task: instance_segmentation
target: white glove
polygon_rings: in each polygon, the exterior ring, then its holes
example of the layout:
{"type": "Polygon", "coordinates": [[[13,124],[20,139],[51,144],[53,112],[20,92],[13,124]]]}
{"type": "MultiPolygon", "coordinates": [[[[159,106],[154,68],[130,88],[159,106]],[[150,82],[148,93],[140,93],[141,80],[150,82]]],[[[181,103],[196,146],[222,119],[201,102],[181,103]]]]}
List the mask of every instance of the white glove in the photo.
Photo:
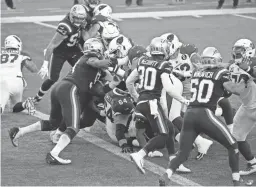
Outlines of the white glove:
{"type": "Polygon", "coordinates": [[[41,68],[38,73],[41,77],[43,79],[46,77],[44,76],[48,76],[48,64],[49,62],[48,61],[44,61],[44,62],[41,68]]]}

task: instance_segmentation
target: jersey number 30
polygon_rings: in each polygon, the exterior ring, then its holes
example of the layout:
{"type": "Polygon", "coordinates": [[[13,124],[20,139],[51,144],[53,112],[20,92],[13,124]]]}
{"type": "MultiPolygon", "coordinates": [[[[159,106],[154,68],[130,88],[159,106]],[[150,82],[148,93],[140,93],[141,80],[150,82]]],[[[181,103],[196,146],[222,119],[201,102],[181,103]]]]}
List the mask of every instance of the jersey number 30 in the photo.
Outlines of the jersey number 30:
{"type": "Polygon", "coordinates": [[[192,94],[193,94],[191,99],[190,102],[193,102],[197,100],[200,103],[205,103],[209,102],[213,92],[214,83],[210,80],[206,79],[204,79],[199,82],[199,79],[192,79],[191,82],[191,90],[192,94]]]}
{"type": "Polygon", "coordinates": [[[153,90],[155,88],[156,80],[156,76],[157,72],[155,68],[149,67],[145,68],[144,66],[139,66],[138,70],[139,74],[140,81],[139,83],[139,87],[140,89],[144,88],[146,90],[153,90]]]}

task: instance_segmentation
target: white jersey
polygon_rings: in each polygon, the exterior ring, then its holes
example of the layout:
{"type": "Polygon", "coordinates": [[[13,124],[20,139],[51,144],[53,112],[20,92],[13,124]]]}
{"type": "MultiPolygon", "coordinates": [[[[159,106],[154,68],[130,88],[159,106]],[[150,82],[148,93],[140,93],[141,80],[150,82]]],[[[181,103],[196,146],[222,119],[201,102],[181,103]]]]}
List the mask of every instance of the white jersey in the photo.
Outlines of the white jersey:
{"type": "Polygon", "coordinates": [[[26,60],[31,60],[31,58],[27,54],[20,52],[16,50],[4,49],[2,49],[1,52],[1,57],[0,72],[0,76],[3,77],[18,77],[16,76],[22,77],[22,70],[23,62],[26,60]]]}
{"type": "Polygon", "coordinates": [[[172,64],[175,73],[175,69],[176,70],[183,73],[184,75],[181,79],[183,86],[183,96],[189,99],[190,95],[191,95],[190,88],[190,78],[194,69],[194,67],[188,55],[187,54],[183,54],[179,53],[177,58],[173,60],[170,60],[170,63],[172,64]]]}
{"type": "Polygon", "coordinates": [[[239,94],[239,99],[240,97],[243,106],[248,109],[252,109],[256,108],[256,85],[251,76],[246,72],[240,68],[236,65],[235,64],[231,64],[228,68],[231,73],[232,82],[237,83],[237,85],[236,89],[239,94]],[[246,84],[243,80],[242,82],[241,80],[243,76],[249,76],[250,78],[246,84]]]}

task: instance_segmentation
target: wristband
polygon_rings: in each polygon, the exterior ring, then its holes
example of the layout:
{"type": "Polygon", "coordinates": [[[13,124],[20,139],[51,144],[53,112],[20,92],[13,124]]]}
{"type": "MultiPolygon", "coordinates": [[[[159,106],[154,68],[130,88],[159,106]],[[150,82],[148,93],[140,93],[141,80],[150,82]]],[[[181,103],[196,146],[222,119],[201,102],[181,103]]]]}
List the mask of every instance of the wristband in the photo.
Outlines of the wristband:
{"type": "Polygon", "coordinates": [[[48,67],[49,61],[44,60],[43,65],[44,66],[48,67]]]}

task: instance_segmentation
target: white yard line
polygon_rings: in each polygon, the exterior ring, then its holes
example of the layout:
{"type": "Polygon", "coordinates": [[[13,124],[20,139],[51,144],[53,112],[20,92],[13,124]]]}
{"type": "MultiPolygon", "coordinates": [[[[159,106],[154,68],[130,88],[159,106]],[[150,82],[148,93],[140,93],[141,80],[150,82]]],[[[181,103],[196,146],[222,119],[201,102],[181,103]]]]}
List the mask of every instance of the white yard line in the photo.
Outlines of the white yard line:
{"type": "Polygon", "coordinates": [[[39,22],[33,22],[33,23],[47,27],[55,29],[57,28],[57,26],[50,24],[39,22]]]}
{"type": "MultiPolygon", "coordinates": [[[[240,17],[248,19],[256,20],[256,17],[251,16],[247,16],[238,14],[233,14],[233,16],[235,16],[240,17]]],[[[256,13],[256,12],[255,11],[255,13],[256,13]]]]}
{"type": "MultiPolygon", "coordinates": [[[[121,153],[120,148],[98,137],[94,135],[81,130],[77,135],[79,137],[113,154],[126,160],[131,161],[129,155],[127,154],[121,153]]],[[[193,181],[176,174],[172,177],[171,181],[177,184],[184,186],[203,186],[193,181]]],[[[165,168],[162,167],[154,163],[147,160],[145,160],[145,167],[147,170],[152,172],[160,176],[165,172],[165,168]]],[[[39,112],[41,111],[36,111],[35,115],[34,116],[38,118],[46,120],[47,119],[49,119],[49,115],[39,112]]],[[[168,163],[168,161],[166,161],[166,166],[168,163]]]]}
{"type": "MultiPolygon", "coordinates": [[[[219,15],[232,15],[237,14],[235,15],[246,14],[251,14],[256,12],[256,8],[240,8],[236,9],[224,9],[218,10],[214,9],[194,10],[171,11],[166,11],[146,12],[138,12],[118,13],[113,13],[113,18],[116,19],[126,19],[147,18],[152,18],[152,14],[155,17],[159,17],[163,18],[168,17],[173,17],[194,16],[202,16],[206,15],[207,16],[214,15],[212,16],[219,15]]],[[[51,22],[58,21],[64,18],[65,15],[54,15],[52,16],[43,16],[13,17],[2,17],[1,20],[2,23],[32,22],[51,22]]],[[[251,16],[246,16],[249,17],[251,16]]]]}

